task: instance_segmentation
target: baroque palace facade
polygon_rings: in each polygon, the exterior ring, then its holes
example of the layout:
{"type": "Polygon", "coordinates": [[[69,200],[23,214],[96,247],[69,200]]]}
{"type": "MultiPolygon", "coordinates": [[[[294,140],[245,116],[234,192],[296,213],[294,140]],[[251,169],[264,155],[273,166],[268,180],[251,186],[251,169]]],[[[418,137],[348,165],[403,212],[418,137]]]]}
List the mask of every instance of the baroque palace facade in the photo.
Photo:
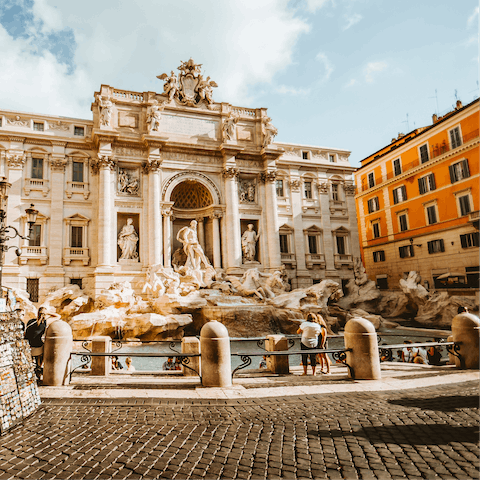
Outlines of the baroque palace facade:
{"type": "Polygon", "coordinates": [[[199,241],[215,270],[239,276],[252,266],[268,273],[284,267],[293,288],[307,286],[326,278],[344,282],[353,277],[353,257],[360,255],[354,196],[353,173],[346,150],[277,143],[272,142],[277,132],[264,108],[250,109],[215,102],[211,95],[216,82],[203,78],[199,65],[190,60],[181,64],[178,76],[173,72],[157,77],[164,81],[164,93],[124,91],[102,84],[91,107],[94,119],[86,120],[1,110],[0,144],[1,174],[11,183],[7,209],[7,223],[27,235],[25,209],[33,203],[39,214],[29,242],[21,240],[22,254],[17,258],[11,249],[6,253],[3,274],[4,285],[27,290],[34,301],[42,301],[48,292],[75,283],[95,295],[115,282],[129,281],[140,295],[149,266],[160,265],[167,267],[181,263],[183,246],[177,238],[178,232],[195,218],[199,241]],[[242,257],[242,235],[251,223],[258,237],[254,259],[242,257]],[[123,259],[118,235],[126,225],[136,238],[136,252],[123,259]]]}
{"type": "Polygon", "coordinates": [[[398,288],[399,279],[412,269],[419,272],[426,287],[437,289],[454,289],[466,293],[478,291],[479,280],[479,99],[464,106],[458,101],[454,110],[439,118],[433,114],[433,125],[417,129],[406,135],[401,135],[390,144],[363,160],[355,175],[358,191],[356,198],[363,259],[369,277],[375,280],[380,288],[398,288]]]}

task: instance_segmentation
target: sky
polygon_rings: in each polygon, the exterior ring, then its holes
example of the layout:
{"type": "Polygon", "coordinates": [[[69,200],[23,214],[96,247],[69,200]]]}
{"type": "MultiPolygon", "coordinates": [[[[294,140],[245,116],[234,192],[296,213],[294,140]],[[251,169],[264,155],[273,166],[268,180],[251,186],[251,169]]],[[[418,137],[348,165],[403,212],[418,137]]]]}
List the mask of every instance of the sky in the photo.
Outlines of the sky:
{"type": "Polygon", "coordinates": [[[391,142],[398,134],[431,124],[434,112],[440,115],[452,109],[458,97],[465,105],[479,96],[478,69],[479,0],[448,1],[444,0],[176,0],[83,0],[79,2],[60,0],[0,0],[0,108],[5,109],[91,119],[90,105],[101,84],[132,91],[163,91],[163,82],[156,76],[177,69],[181,62],[193,58],[218,85],[214,92],[214,101],[252,108],[265,107],[278,131],[276,141],[351,150],[351,164],[358,167],[361,160],[391,142]]]}

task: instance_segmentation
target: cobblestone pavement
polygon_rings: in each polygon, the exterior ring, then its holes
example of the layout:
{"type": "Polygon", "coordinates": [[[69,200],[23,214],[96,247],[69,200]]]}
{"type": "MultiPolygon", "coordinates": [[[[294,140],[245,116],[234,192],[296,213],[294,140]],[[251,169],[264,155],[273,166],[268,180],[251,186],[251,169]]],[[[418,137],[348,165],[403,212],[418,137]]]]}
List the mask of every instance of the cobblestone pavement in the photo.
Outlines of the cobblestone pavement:
{"type": "Polygon", "coordinates": [[[217,479],[291,479],[324,478],[331,479],[450,478],[479,479],[479,387],[477,382],[464,383],[404,391],[314,395],[298,397],[230,400],[92,399],[49,399],[26,421],[0,437],[0,479],[107,479],[114,478],[217,479]]]}

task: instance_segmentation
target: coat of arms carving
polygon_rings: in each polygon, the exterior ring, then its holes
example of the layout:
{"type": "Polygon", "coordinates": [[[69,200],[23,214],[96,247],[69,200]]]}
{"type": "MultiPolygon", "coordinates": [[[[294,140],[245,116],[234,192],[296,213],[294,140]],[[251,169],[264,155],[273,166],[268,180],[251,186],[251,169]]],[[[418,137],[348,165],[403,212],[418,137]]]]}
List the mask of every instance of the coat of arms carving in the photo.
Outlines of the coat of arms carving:
{"type": "Polygon", "coordinates": [[[214,104],[213,97],[213,89],[219,85],[208,77],[204,79],[201,73],[201,64],[196,64],[191,58],[186,62],[182,62],[178,69],[180,73],[178,77],[173,70],[169,76],[166,72],[156,77],[165,81],[164,86],[164,94],[168,96],[169,101],[176,100],[182,105],[191,106],[198,106],[202,103],[206,104],[207,108],[212,109],[214,104]]]}

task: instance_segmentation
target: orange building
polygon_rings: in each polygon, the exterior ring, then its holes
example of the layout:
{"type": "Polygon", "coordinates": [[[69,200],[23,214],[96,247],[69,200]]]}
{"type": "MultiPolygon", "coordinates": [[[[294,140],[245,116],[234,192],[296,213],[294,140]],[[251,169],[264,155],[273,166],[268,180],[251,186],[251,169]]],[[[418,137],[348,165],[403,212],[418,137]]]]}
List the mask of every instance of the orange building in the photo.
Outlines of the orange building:
{"type": "Polygon", "coordinates": [[[357,186],[356,204],[363,261],[369,278],[376,281],[380,289],[399,289],[399,280],[410,271],[414,270],[420,273],[424,285],[430,289],[454,289],[459,293],[468,293],[479,287],[479,100],[464,106],[458,101],[455,109],[442,117],[433,116],[433,125],[416,129],[406,135],[401,134],[387,146],[364,159],[355,174],[355,182],[357,186]]]}

